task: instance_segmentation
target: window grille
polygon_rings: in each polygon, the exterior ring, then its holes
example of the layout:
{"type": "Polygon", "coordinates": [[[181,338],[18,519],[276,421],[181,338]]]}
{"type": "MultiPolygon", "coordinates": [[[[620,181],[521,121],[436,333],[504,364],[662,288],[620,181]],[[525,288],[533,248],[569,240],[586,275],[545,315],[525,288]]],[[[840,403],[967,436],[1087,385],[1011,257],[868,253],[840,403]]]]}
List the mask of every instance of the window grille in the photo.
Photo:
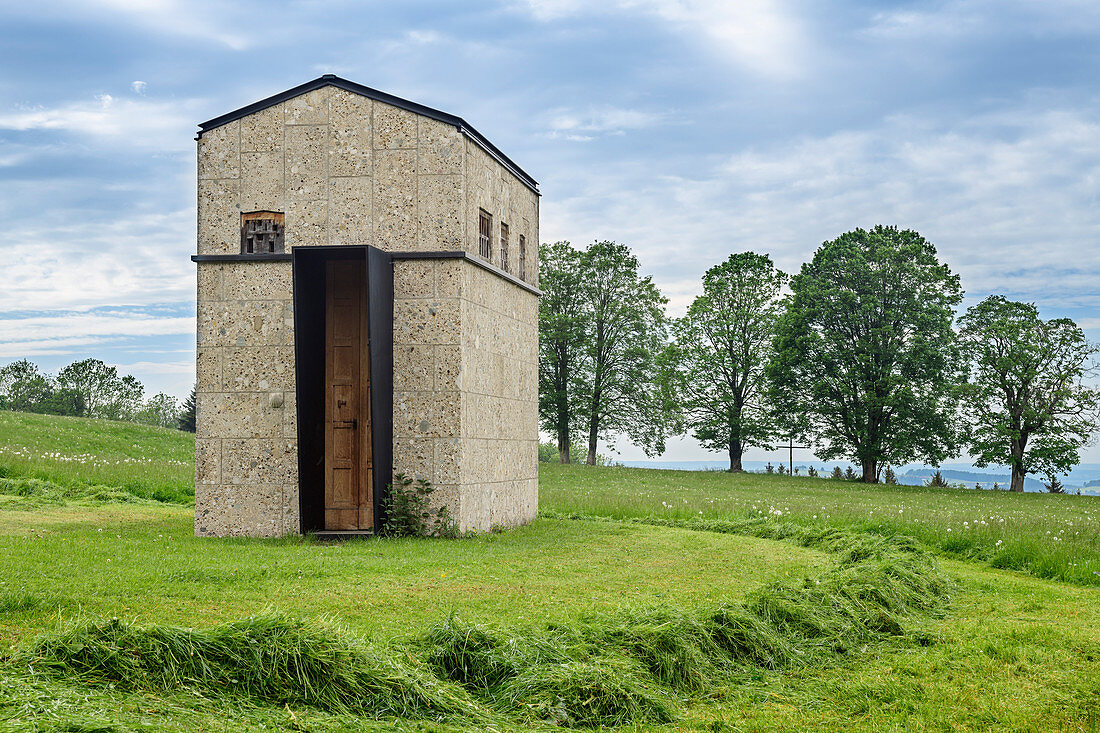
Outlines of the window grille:
{"type": "Polygon", "coordinates": [[[241,254],[275,254],[284,252],[284,214],[277,212],[261,211],[241,214],[241,254]]]}
{"type": "Polygon", "coordinates": [[[500,265],[503,270],[507,272],[508,270],[508,258],[509,254],[508,241],[509,230],[508,225],[502,222],[500,226],[501,235],[500,236],[500,265]]]}
{"type": "Polygon", "coordinates": [[[518,276],[522,279],[526,279],[526,243],[525,236],[521,234],[519,237],[518,247],[519,245],[518,258],[518,276]]]}
{"type": "Polygon", "coordinates": [[[481,257],[491,262],[492,258],[491,245],[491,237],[492,219],[491,215],[483,210],[479,210],[479,253],[481,257]]]}

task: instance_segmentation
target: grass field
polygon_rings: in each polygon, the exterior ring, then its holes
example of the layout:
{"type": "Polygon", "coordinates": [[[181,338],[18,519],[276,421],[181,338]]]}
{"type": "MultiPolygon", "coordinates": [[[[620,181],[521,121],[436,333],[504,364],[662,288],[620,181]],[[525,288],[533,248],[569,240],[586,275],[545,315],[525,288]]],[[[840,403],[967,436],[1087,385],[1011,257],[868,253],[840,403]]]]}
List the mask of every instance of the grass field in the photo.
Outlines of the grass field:
{"type": "Polygon", "coordinates": [[[541,505],[550,516],[518,530],[457,540],[383,540],[327,545],[300,538],[272,540],[197,540],[191,531],[190,436],[125,424],[0,413],[0,698],[0,731],[319,731],[555,728],[561,708],[607,698],[609,681],[630,680],[641,700],[667,706],[674,720],[665,724],[639,714],[623,730],[684,731],[1100,730],[1100,592],[1087,575],[1097,561],[1098,499],[857,485],[820,479],[540,465],[541,505]],[[515,681],[485,691],[444,681],[438,690],[468,700],[487,716],[373,717],[320,704],[251,695],[245,682],[217,676],[224,690],[188,671],[175,686],[159,687],[75,672],[72,660],[93,653],[87,630],[114,616],[139,626],[97,648],[115,660],[127,658],[126,639],[191,638],[160,624],[203,629],[273,612],[300,620],[309,631],[336,628],[329,640],[386,667],[402,689],[435,678],[420,671],[424,660],[456,645],[504,664],[528,664],[522,695],[515,681]],[[948,603],[890,610],[902,628],[858,632],[848,621],[877,624],[880,587],[872,577],[906,577],[890,558],[858,562],[845,551],[898,533],[916,537],[934,551],[950,582],[948,603]],[[781,634],[796,661],[770,665],[711,650],[712,660],[674,642],[720,608],[753,609],[768,620],[752,634],[781,634]],[[631,673],[620,648],[626,632],[665,643],[662,659],[699,664],[704,682],[690,689],[631,673]],[[62,674],[48,671],[42,648],[54,649],[62,674]],[[588,658],[608,660],[606,676],[593,678],[588,658]],[[564,649],[582,661],[565,664],[548,659],[564,649]],[[537,677],[544,668],[570,674],[537,677]]]}
{"type": "Polygon", "coordinates": [[[574,512],[619,518],[654,516],[674,518],[708,517],[713,518],[771,517],[803,523],[845,527],[883,534],[907,534],[954,558],[983,561],[992,566],[1026,571],[1035,575],[1083,585],[1100,586],[1100,497],[983,491],[966,489],[873,485],[826,479],[717,472],[694,472],[616,467],[566,466],[540,463],[540,510],[570,513],[574,512]]]}

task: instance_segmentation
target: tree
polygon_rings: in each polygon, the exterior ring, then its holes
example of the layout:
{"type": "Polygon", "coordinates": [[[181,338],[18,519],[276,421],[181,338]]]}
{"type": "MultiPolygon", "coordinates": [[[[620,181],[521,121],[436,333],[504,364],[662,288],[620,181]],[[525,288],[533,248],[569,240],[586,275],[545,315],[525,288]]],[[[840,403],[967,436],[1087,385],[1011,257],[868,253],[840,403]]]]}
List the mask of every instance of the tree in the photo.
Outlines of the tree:
{"type": "Polygon", "coordinates": [[[775,268],[768,256],[747,252],[732,255],[724,262],[709,269],[703,276],[703,293],[693,301],[684,317],[674,322],[680,388],[687,425],[703,447],[728,453],[730,472],[742,472],[742,456],[747,446],[768,447],[775,432],[775,423],[767,413],[764,398],[766,386],[764,369],[769,359],[778,309],[778,299],[785,276],[775,268]]]}
{"type": "Polygon", "coordinates": [[[897,478],[895,473],[890,466],[886,466],[884,471],[883,482],[888,485],[897,485],[897,478]]]}
{"type": "Polygon", "coordinates": [[[58,371],[57,382],[61,387],[73,390],[82,396],[87,417],[102,417],[117,400],[121,384],[116,368],[108,365],[97,359],[87,359],[70,364],[58,371]]]}
{"type": "Polygon", "coordinates": [[[946,488],[950,486],[949,482],[944,477],[938,468],[932,475],[929,481],[926,485],[930,487],[942,488],[946,488]]]}
{"type": "Polygon", "coordinates": [[[0,401],[6,410],[30,412],[52,393],[52,386],[48,377],[40,372],[37,365],[25,359],[7,364],[0,369],[0,401]]]}
{"type": "Polygon", "coordinates": [[[82,416],[85,412],[85,405],[82,395],[71,389],[65,388],[53,389],[32,407],[30,411],[46,414],[69,416],[82,416]]]}
{"type": "Polygon", "coordinates": [[[641,277],[637,260],[625,245],[603,241],[594,243],[582,254],[580,291],[584,306],[584,341],[578,373],[578,414],[586,427],[588,440],[588,465],[596,465],[598,439],[624,434],[648,455],[657,455],[664,451],[664,439],[677,430],[674,393],[667,344],[667,319],[663,309],[667,302],[649,277],[641,277]]]}
{"type": "Polygon", "coordinates": [[[163,393],[158,393],[147,401],[144,406],[135,416],[135,421],[146,424],[169,428],[176,427],[182,414],[179,402],[176,397],[163,393]]]}
{"type": "Polygon", "coordinates": [[[961,301],[960,279],[938,260],[934,246],[914,231],[878,226],[869,231],[858,228],[822,245],[791,282],[791,292],[778,323],[772,363],[768,367],[772,399],[792,425],[802,420],[805,432],[819,445],[818,455],[826,459],[846,457],[860,464],[863,482],[876,483],[883,464],[902,464],[918,458],[933,464],[957,453],[956,397],[959,363],[952,326],[953,308],[961,301]]]}
{"type": "Polygon", "coordinates": [[[194,433],[196,430],[196,390],[194,386],[189,395],[182,405],[181,412],[178,423],[178,428],[182,431],[194,433]]]}
{"type": "Polygon", "coordinates": [[[582,353],[586,319],[582,293],[581,253],[572,247],[569,242],[561,241],[540,247],[540,285],[544,293],[539,303],[539,416],[542,427],[555,436],[560,463],[571,463],[570,451],[573,431],[579,427],[577,412],[577,374],[582,353]]]}
{"type": "Polygon", "coordinates": [[[1001,296],[992,296],[969,309],[960,320],[960,340],[969,359],[969,375],[963,391],[968,421],[968,444],[976,466],[1009,465],[1011,469],[1010,491],[1022,492],[1028,473],[1066,473],[1079,462],[1079,450],[1100,426],[1100,393],[1083,382],[1097,370],[1093,358],[1100,348],[1087,342],[1081,329],[1069,318],[1042,321],[1035,305],[1011,301],[1001,296]]]}

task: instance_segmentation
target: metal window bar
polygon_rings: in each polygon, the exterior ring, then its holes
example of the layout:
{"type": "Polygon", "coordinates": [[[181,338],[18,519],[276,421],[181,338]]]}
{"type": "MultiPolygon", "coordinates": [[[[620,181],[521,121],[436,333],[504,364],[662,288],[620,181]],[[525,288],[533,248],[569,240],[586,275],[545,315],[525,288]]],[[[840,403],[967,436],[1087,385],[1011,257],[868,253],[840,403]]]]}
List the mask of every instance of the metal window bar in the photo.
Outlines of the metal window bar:
{"type": "Polygon", "coordinates": [[[503,270],[507,272],[508,270],[508,258],[509,254],[508,241],[509,230],[508,225],[502,222],[500,226],[501,231],[500,240],[500,265],[503,270]]]}
{"type": "Polygon", "coordinates": [[[491,215],[483,210],[479,211],[479,253],[481,257],[491,262],[492,257],[491,248],[491,215]]]}

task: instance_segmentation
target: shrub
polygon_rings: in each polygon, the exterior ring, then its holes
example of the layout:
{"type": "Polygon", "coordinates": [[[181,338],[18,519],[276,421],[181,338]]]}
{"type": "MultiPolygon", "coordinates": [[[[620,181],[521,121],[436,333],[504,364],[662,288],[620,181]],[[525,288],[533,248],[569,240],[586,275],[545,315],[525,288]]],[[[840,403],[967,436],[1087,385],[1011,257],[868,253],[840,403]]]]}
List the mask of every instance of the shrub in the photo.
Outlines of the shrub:
{"type": "Polygon", "coordinates": [[[833,479],[840,480],[844,478],[844,474],[839,466],[835,466],[832,472],[831,477],[833,479]]]}
{"type": "Polygon", "coordinates": [[[894,485],[898,484],[896,474],[890,466],[885,467],[883,482],[888,485],[894,485]]]}
{"type": "Polygon", "coordinates": [[[817,470],[812,466],[807,467],[807,475],[812,478],[817,478],[818,474],[817,470]]]}
{"type": "Polygon", "coordinates": [[[950,486],[949,482],[944,477],[939,469],[937,469],[925,486],[941,488],[946,488],[950,486]]]}
{"type": "Polygon", "coordinates": [[[1056,476],[1052,475],[1048,478],[1048,482],[1044,484],[1044,487],[1048,493],[1057,494],[1065,494],[1065,489],[1063,484],[1056,476]]]}
{"type": "Polygon", "coordinates": [[[852,481],[856,479],[856,475],[854,470],[850,465],[845,470],[844,474],[844,478],[847,480],[852,481]]]}
{"type": "Polygon", "coordinates": [[[394,478],[394,483],[389,485],[387,495],[383,503],[385,520],[383,534],[394,537],[413,537],[418,536],[453,537],[457,535],[457,529],[446,505],[441,505],[435,509],[431,509],[430,496],[435,490],[425,478],[415,480],[400,472],[394,478]]]}
{"type": "Polygon", "coordinates": [[[765,472],[768,474],[772,474],[776,471],[775,470],[774,466],[769,462],[768,462],[765,468],[765,472]]]}

